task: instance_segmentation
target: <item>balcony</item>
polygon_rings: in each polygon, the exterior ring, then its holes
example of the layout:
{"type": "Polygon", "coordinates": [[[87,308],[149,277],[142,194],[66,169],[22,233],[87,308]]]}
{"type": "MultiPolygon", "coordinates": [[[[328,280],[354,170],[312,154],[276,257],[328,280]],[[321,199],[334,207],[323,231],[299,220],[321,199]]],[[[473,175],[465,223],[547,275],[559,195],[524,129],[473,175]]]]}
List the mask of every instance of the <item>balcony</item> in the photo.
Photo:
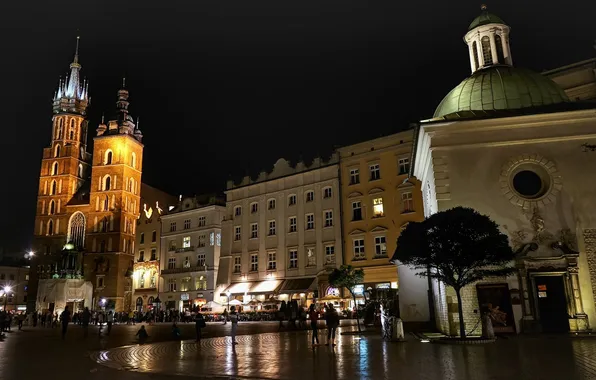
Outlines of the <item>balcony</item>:
{"type": "Polygon", "coordinates": [[[195,247],[194,246],[190,246],[190,247],[179,248],[173,247],[169,247],[169,252],[181,253],[186,252],[194,251],[195,247]]]}
{"type": "Polygon", "coordinates": [[[203,272],[215,270],[213,266],[195,266],[193,267],[173,268],[169,269],[165,269],[161,271],[161,275],[172,274],[184,273],[195,272],[203,272]]]}

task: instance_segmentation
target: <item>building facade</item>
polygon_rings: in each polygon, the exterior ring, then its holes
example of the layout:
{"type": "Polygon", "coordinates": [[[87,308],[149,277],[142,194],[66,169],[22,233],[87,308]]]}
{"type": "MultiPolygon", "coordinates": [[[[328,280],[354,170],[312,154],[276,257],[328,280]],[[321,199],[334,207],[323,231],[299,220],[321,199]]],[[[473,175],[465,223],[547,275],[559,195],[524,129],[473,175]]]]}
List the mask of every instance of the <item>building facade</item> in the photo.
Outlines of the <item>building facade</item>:
{"type": "Polygon", "coordinates": [[[575,101],[596,101],[596,58],[582,61],[544,72],[543,74],[551,79],[563,89],[570,100],[575,101]]]}
{"type": "Polygon", "coordinates": [[[0,262],[0,310],[17,311],[25,311],[28,300],[29,266],[23,263],[11,262],[0,262]]]}
{"type": "Polygon", "coordinates": [[[365,274],[364,283],[358,289],[363,301],[365,291],[398,288],[398,278],[395,266],[389,260],[395,249],[398,236],[409,222],[422,220],[424,216],[419,182],[410,176],[410,164],[412,149],[413,131],[409,130],[388,136],[337,149],[340,157],[342,217],[343,229],[343,262],[363,269],[365,274]]]}
{"type": "Polygon", "coordinates": [[[326,162],[316,158],[309,167],[300,161],[294,168],[284,159],[278,159],[271,172],[261,172],[256,181],[246,176],[239,185],[228,180],[226,195],[226,217],[223,223],[223,242],[219,278],[219,302],[226,303],[227,294],[244,302],[255,297],[260,303],[273,297],[282,300],[296,299],[304,306],[314,301],[316,291],[323,294],[333,290],[328,285],[327,276],[330,270],[340,266],[342,247],[341,235],[339,169],[337,156],[326,162]]]}
{"type": "Polygon", "coordinates": [[[51,144],[43,150],[35,223],[34,249],[36,253],[32,262],[30,293],[38,295],[28,299],[28,310],[59,310],[69,305],[76,309],[85,305],[93,308],[108,307],[120,311],[129,309],[132,292],[131,277],[134,253],[136,221],[139,217],[140,191],[143,152],[142,135],[129,113],[128,91],[124,88],[118,91],[117,116],[106,124],[102,121],[93,140],[93,155],[89,154],[86,147],[88,123],[86,117],[89,100],[87,85],[80,80],[81,66],[78,61],[78,39],[77,48],[69,77],[60,83],[53,102],[51,144]],[[60,280],[68,287],[81,289],[77,296],[71,299],[53,298],[53,280],[60,280]],[[89,286],[93,289],[92,300],[87,297],[89,286]],[[43,289],[39,287],[39,280],[44,280],[43,289]]]}
{"type": "MultiPolygon", "coordinates": [[[[596,278],[595,258],[596,250],[596,232],[594,181],[595,161],[592,156],[596,145],[596,126],[595,105],[570,101],[565,92],[549,78],[528,70],[514,67],[512,62],[503,57],[504,50],[493,43],[497,35],[508,46],[507,33],[509,29],[501,19],[483,9],[482,14],[473,21],[468,34],[487,33],[489,44],[480,40],[471,51],[491,60],[477,69],[472,65],[473,73],[446,96],[436,110],[433,119],[422,122],[417,133],[414,173],[421,182],[426,216],[458,206],[471,207],[493,219],[508,236],[516,255],[515,264],[518,270],[516,274],[505,278],[488,278],[462,289],[464,323],[469,332],[478,321],[478,312],[499,310],[501,318],[492,321],[496,332],[544,332],[589,331],[596,321],[594,302],[596,278]]],[[[439,283],[433,283],[437,328],[448,334],[457,335],[459,319],[454,290],[439,283]]]]}
{"type": "Polygon", "coordinates": [[[163,307],[169,310],[186,311],[214,300],[216,287],[215,283],[218,275],[222,238],[221,224],[225,214],[224,201],[214,198],[202,201],[195,197],[189,197],[180,200],[177,206],[161,218],[162,225],[161,246],[162,255],[160,260],[162,283],[159,294],[163,307]]]}
{"type": "Polygon", "coordinates": [[[143,183],[141,187],[140,207],[143,209],[137,221],[135,244],[136,248],[133,271],[133,293],[132,297],[135,311],[146,312],[152,309],[158,296],[158,287],[160,275],[161,242],[161,217],[166,214],[170,208],[176,204],[176,198],[164,192],[143,183]]]}

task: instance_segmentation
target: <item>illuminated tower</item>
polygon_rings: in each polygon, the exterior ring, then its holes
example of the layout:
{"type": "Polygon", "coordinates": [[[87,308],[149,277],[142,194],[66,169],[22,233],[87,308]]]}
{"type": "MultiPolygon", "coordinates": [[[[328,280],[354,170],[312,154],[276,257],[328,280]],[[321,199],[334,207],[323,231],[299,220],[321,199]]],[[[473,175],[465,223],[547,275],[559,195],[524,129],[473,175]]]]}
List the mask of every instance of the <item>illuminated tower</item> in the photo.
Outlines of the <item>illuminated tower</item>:
{"type": "Polygon", "coordinates": [[[140,212],[140,197],[143,149],[141,132],[129,114],[128,91],[124,87],[118,91],[117,107],[118,111],[117,118],[105,124],[103,120],[97,129],[97,135],[94,139],[89,205],[87,224],[87,251],[84,262],[85,278],[94,284],[94,297],[96,306],[105,306],[120,311],[130,309],[131,285],[131,273],[133,264],[136,223],[140,212]]]}

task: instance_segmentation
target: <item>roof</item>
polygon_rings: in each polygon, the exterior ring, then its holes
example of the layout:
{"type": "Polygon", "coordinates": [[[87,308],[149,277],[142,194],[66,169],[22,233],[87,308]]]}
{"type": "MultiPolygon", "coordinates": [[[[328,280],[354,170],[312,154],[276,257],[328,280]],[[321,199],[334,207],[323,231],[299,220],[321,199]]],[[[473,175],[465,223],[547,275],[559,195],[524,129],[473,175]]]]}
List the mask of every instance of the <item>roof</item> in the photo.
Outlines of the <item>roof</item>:
{"type": "Polygon", "coordinates": [[[495,65],[477,71],[463,81],[446,95],[435,111],[433,118],[445,118],[456,119],[469,118],[463,114],[469,111],[473,113],[479,113],[503,110],[510,110],[539,107],[568,102],[568,98],[564,91],[551,79],[530,70],[503,65],[495,65]]]}
{"type": "Polygon", "coordinates": [[[474,19],[470,25],[469,26],[468,31],[469,31],[479,26],[495,23],[501,24],[505,24],[505,22],[499,17],[489,12],[484,9],[480,15],[474,19]]]}
{"type": "Polygon", "coordinates": [[[315,277],[309,277],[307,278],[293,279],[289,279],[285,280],[283,284],[279,290],[280,293],[297,292],[306,292],[312,289],[311,287],[315,281],[315,277]]]}

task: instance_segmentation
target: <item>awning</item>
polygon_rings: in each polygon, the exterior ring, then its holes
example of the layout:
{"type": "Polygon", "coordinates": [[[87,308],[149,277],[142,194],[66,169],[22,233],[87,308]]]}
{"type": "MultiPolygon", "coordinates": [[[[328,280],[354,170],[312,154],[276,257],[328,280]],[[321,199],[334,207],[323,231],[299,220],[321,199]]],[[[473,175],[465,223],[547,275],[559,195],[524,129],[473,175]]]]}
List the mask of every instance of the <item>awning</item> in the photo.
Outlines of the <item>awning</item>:
{"type": "Polygon", "coordinates": [[[276,293],[279,287],[283,280],[265,280],[267,281],[253,282],[245,282],[233,283],[226,289],[221,293],[222,296],[229,292],[231,294],[237,295],[238,294],[255,294],[272,293],[276,293]]]}
{"type": "Polygon", "coordinates": [[[313,286],[315,281],[315,277],[308,277],[310,278],[291,279],[285,280],[278,293],[305,293],[314,290],[313,286]]]}

